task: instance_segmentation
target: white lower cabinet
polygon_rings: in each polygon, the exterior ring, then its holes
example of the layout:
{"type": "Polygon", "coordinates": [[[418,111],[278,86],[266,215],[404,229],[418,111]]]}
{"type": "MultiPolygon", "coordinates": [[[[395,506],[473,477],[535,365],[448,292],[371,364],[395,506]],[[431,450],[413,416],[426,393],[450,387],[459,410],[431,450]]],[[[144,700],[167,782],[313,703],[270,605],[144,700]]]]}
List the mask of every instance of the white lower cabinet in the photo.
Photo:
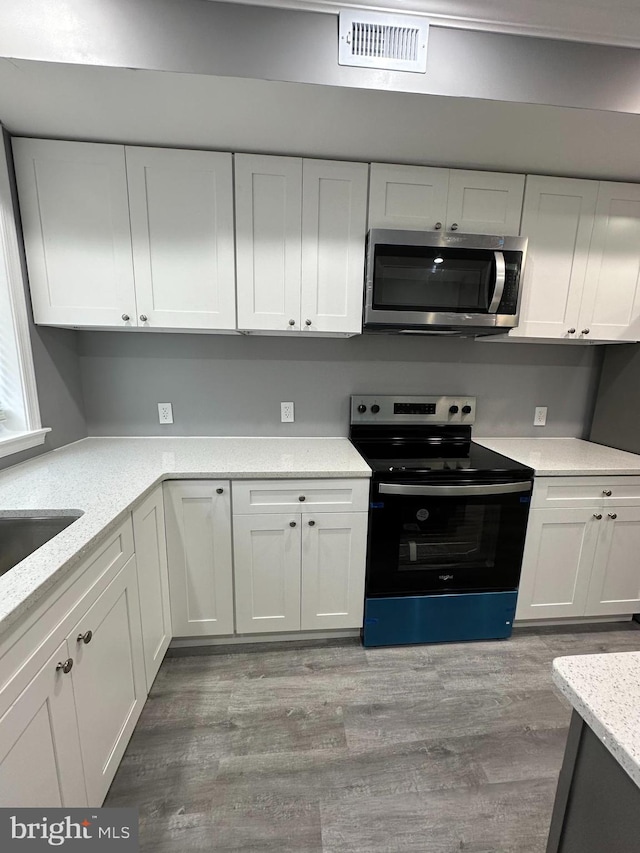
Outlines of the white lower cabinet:
{"type": "Polygon", "coordinates": [[[57,666],[67,660],[67,642],[63,641],[16,700],[0,718],[0,805],[4,807],[79,807],[87,804],[71,674],[66,674],[57,666]]]}
{"type": "Polygon", "coordinates": [[[640,506],[630,507],[619,506],[614,508],[607,507],[603,515],[600,534],[588,592],[586,609],[587,615],[612,615],[640,612],[640,506]]]}
{"type": "Polygon", "coordinates": [[[179,637],[233,634],[234,629],[233,612],[233,577],[231,539],[231,510],[229,481],[168,481],[164,486],[166,535],[173,634],[179,637]]]}

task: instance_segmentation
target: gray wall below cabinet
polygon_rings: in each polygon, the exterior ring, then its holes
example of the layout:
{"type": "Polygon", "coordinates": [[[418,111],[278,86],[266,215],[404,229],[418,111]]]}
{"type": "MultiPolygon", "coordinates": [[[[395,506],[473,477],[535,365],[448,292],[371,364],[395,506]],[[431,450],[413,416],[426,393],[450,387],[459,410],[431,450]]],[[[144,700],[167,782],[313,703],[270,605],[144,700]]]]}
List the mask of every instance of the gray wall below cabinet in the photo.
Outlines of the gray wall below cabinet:
{"type": "Polygon", "coordinates": [[[398,336],[365,336],[348,339],[291,338],[259,336],[224,336],[86,331],[79,333],[80,366],[87,424],[90,435],[231,435],[346,436],[349,422],[348,397],[354,393],[454,394],[478,396],[478,411],[475,434],[487,436],[588,436],[601,362],[601,348],[593,347],[486,342],[463,339],[405,338],[398,336]],[[172,402],[174,409],[174,425],[158,425],[157,402],[172,402]],[[295,424],[280,424],[280,401],[295,402],[295,424]],[[533,428],[534,406],[548,405],[547,428],[533,428]]]}

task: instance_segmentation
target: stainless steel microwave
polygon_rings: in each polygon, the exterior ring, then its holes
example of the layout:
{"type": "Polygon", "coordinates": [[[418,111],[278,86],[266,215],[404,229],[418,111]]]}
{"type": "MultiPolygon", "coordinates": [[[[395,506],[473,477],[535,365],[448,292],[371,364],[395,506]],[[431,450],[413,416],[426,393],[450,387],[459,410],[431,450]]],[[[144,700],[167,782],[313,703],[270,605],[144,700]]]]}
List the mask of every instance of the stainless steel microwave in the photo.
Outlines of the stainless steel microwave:
{"type": "Polygon", "coordinates": [[[371,229],[368,236],[364,309],[364,329],[370,331],[451,335],[486,335],[504,333],[518,325],[522,275],[527,245],[527,238],[424,231],[409,231],[385,229],[371,229]]]}

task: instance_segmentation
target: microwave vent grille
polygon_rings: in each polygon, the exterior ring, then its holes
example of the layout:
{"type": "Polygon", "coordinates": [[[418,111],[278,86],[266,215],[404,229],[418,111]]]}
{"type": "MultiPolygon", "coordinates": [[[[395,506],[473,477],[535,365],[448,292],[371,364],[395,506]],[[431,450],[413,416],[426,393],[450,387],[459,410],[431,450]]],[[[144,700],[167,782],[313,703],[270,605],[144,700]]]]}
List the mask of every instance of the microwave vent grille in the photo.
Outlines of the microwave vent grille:
{"type": "Polygon", "coordinates": [[[339,12],[339,64],[343,65],[425,73],[427,56],[428,22],[423,18],[413,16],[397,15],[350,10],[339,12]]]}

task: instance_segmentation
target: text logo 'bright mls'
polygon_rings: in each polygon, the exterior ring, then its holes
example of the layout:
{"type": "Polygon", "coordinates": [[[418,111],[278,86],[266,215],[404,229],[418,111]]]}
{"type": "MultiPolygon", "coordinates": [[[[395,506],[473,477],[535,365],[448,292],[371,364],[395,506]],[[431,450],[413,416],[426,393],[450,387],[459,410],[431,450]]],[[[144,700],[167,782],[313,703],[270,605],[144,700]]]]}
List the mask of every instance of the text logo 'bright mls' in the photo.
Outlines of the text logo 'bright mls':
{"type": "Polygon", "coordinates": [[[0,809],[0,849],[14,851],[40,851],[63,846],[67,849],[85,852],[94,851],[118,851],[122,853],[138,853],[138,817],[136,809],[96,809],[89,813],[83,809],[6,809],[0,809]]]}

